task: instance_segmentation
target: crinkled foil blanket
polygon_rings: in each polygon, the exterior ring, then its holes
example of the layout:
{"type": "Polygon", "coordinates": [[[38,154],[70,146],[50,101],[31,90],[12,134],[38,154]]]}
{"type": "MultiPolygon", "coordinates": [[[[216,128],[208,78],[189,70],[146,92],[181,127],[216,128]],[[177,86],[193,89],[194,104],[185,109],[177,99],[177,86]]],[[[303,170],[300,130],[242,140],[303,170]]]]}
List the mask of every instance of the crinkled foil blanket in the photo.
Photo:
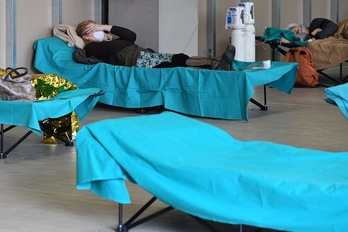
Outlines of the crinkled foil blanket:
{"type": "MultiPolygon", "coordinates": [[[[54,74],[32,74],[32,84],[35,89],[36,93],[37,100],[47,100],[61,92],[69,90],[77,89],[78,87],[74,84],[63,78],[54,74]]],[[[43,126],[53,132],[70,141],[70,140],[74,138],[79,128],[77,115],[73,111],[72,114],[67,115],[59,118],[53,119],[47,119],[42,122],[43,126]]],[[[59,142],[56,138],[43,132],[43,143],[51,144],[55,144],[59,142]]],[[[0,77],[6,75],[6,70],[1,68],[0,69],[0,77]]]]}
{"type": "MultiPolygon", "coordinates": [[[[67,80],[61,77],[54,74],[33,74],[32,79],[32,83],[36,91],[37,100],[46,100],[57,95],[58,93],[69,90],[77,89],[77,86],[73,84],[67,80]]],[[[55,119],[47,119],[42,122],[43,126],[48,129],[54,133],[59,135],[66,139],[70,140],[75,137],[77,132],[79,128],[77,116],[73,111],[72,114],[55,119]]],[[[43,143],[53,144],[58,143],[57,139],[54,137],[43,132],[43,143]]]]}

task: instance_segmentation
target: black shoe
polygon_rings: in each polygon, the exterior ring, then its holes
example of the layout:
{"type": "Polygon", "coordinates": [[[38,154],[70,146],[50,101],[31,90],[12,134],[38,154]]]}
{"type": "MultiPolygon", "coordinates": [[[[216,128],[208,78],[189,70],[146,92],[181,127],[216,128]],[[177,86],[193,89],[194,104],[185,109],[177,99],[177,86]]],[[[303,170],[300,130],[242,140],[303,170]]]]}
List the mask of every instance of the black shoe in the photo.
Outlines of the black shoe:
{"type": "Polygon", "coordinates": [[[226,50],[223,55],[222,58],[221,62],[219,64],[216,68],[218,70],[226,70],[228,71],[233,70],[233,65],[235,54],[235,47],[232,45],[230,45],[226,50]]]}

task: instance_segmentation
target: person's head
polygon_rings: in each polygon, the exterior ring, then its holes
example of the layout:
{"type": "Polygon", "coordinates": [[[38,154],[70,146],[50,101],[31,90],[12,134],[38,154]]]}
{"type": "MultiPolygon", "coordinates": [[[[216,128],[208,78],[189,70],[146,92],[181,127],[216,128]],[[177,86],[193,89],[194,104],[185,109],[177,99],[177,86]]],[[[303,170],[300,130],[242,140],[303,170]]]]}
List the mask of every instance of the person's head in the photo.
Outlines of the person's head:
{"type": "Polygon", "coordinates": [[[305,26],[301,24],[302,25],[294,24],[296,23],[292,23],[288,25],[286,29],[291,30],[295,35],[295,36],[299,37],[301,41],[306,41],[309,33],[309,29],[305,26]]]}
{"type": "Polygon", "coordinates": [[[302,25],[294,24],[296,23],[292,23],[288,25],[286,29],[291,30],[295,35],[308,34],[309,34],[309,31],[307,27],[301,24],[302,25]]]}
{"type": "Polygon", "coordinates": [[[89,34],[86,30],[86,27],[90,24],[95,24],[96,22],[92,20],[87,20],[82,22],[77,25],[76,30],[77,35],[81,37],[86,43],[93,42],[101,41],[104,40],[104,32],[100,31],[90,32],[89,34]]]}

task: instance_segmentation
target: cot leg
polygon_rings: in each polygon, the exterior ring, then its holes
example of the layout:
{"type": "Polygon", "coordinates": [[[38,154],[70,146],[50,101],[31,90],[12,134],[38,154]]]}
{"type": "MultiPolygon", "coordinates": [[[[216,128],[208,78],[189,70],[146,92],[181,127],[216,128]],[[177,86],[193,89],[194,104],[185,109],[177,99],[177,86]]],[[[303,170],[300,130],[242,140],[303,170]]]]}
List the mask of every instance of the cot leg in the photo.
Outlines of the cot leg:
{"type": "Polygon", "coordinates": [[[49,135],[54,137],[59,140],[65,143],[66,146],[73,146],[74,144],[71,137],[72,135],[72,125],[71,117],[72,113],[70,113],[66,115],[63,117],[68,116],[69,118],[69,122],[68,122],[70,125],[69,130],[69,134],[66,135],[66,138],[62,136],[57,133],[44,123],[45,119],[44,121],[40,121],[39,123],[41,130],[49,135]]]}
{"type": "Polygon", "coordinates": [[[136,222],[136,219],[148,209],[157,199],[156,197],[153,197],[137,212],[125,223],[125,227],[126,225],[127,229],[130,229],[144,223],[153,219],[173,209],[173,207],[169,206],[152,214],[137,220],[136,222]]]}
{"type": "Polygon", "coordinates": [[[8,154],[10,152],[22,142],[33,132],[31,131],[29,131],[15,143],[9,148],[8,148],[6,152],[5,150],[5,154],[8,154]]]}
{"type": "Polygon", "coordinates": [[[342,68],[343,70],[343,65],[344,64],[340,63],[340,75],[339,84],[342,84],[343,82],[343,73],[342,68]]]}
{"type": "Polygon", "coordinates": [[[148,109],[144,108],[143,108],[136,109],[136,112],[142,114],[147,114],[148,113],[148,109]]]}
{"type": "Polygon", "coordinates": [[[218,230],[204,220],[200,218],[190,215],[190,216],[200,223],[206,227],[211,231],[214,232],[219,232],[219,230],[218,230]]]}
{"type": "Polygon", "coordinates": [[[123,205],[119,203],[119,219],[118,217],[119,223],[117,228],[117,232],[128,232],[128,230],[148,221],[161,215],[173,209],[171,206],[169,206],[150,215],[145,217],[138,220],[136,220],[145,210],[151,206],[153,202],[158,198],[154,197],[151,199],[137,212],[125,223],[123,223],[123,205]]]}
{"type": "MultiPolygon", "coordinates": [[[[261,232],[265,229],[262,228],[256,228],[254,232],[261,232]]],[[[243,225],[239,225],[239,232],[243,232],[243,225]]]]}
{"type": "Polygon", "coordinates": [[[262,86],[264,87],[264,108],[261,110],[268,110],[267,103],[267,92],[266,85],[262,86]]]}
{"type": "Polygon", "coordinates": [[[320,74],[334,82],[336,85],[340,83],[339,82],[330,76],[325,73],[321,71],[320,70],[320,74]]]}
{"type": "Polygon", "coordinates": [[[31,131],[29,131],[16,142],[9,148],[5,151],[3,151],[4,143],[4,133],[9,130],[15,127],[16,126],[10,126],[5,129],[3,124],[1,124],[1,129],[0,127],[1,132],[0,151],[0,159],[6,159],[8,154],[23,141],[33,132],[31,131]]]}
{"type": "Polygon", "coordinates": [[[74,144],[72,140],[70,139],[72,138],[65,138],[56,133],[53,132],[43,126],[41,122],[40,125],[41,130],[49,135],[53,136],[54,137],[62,142],[66,143],[65,144],[65,146],[73,146],[74,144]]]}
{"type": "Polygon", "coordinates": [[[119,204],[119,216],[118,218],[119,224],[117,228],[117,232],[127,232],[127,228],[125,226],[124,228],[123,221],[123,204],[119,204]]]}
{"type": "Polygon", "coordinates": [[[267,94],[266,85],[264,85],[264,104],[262,104],[254,99],[252,98],[250,99],[250,103],[251,102],[260,108],[260,109],[265,111],[268,110],[267,101],[267,94]]]}
{"type": "Polygon", "coordinates": [[[338,83],[342,84],[347,82],[348,80],[348,75],[345,77],[343,77],[343,63],[340,63],[340,82],[338,83]]]}
{"type": "Polygon", "coordinates": [[[1,132],[0,137],[1,135],[0,140],[1,138],[0,145],[0,159],[5,159],[6,157],[6,153],[5,155],[3,151],[4,139],[4,126],[2,123],[0,127],[1,132]]]}

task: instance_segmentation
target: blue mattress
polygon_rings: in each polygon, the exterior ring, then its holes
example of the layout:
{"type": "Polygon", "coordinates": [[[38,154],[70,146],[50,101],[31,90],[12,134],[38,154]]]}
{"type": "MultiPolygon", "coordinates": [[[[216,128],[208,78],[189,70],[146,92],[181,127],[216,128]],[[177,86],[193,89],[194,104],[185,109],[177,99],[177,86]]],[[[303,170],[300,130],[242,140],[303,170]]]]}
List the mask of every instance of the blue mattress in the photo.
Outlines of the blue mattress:
{"type": "Polygon", "coordinates": [[[33,102],[13,101],[8,101],[0,100],[0,123],[3,124],[19,126],[24,126],[31,130],[40,136],[41,132],[39,121],[50,118],[58,118],[74,111],[80,120],[83,120],[86,116],[93,108],[97,102],[100,96],[95,96],[101,90],[97,88],[89,88],[87,89],[80,89],[67,91],[63,92],[48,100],[37,101],[33,102]]]}
{"type": "Polygon", "coordinates": [[[272,69],[249,69],[250,65],[256,66],[261,63],[236,62],[235,67],[236,71],[199,70],[190,68],[178,68],[156,69],[115,66],[103,63],[88,65],[76,63],[73,58],[74,47],[70,47],[58,37],[42,38],[33,44],[35,52],[34,67],[43,73],[53,73],[65,78],[82,88],[98,87],[106,93],[98,100],[105,104],[129,108],[141,108],[157,106],[163,106],[167,109],[191,115],[227,119],[248,119],[247,106],[254,93],[254,86],[267,84],[271,87],[290,93],[294,85],[296,77],[297,63],[272,62],[272,69]]]}
{"type": "Polygon", "coordinates": [[[165,112],[159,115],[145,116],[138,116],[120,119],[111,119],[87,125],[78,132],[76,141],[77,157],[77,188],[81,190],[90,190],[101,197],[125,204],[130,203],[130,197],[125,183],[126,179],[135,183],[165,203],[189,214],[213,221],[235,224],[241,224],[287,231],[345,231],[348,227],[348,171],[348,152],[332,152],[306,149],[268,142],[260,141],[241,142],[235,139],[222,130],[208,124],[172,112],[165,112]]]}
{"type": "Polygon", "coordinates": [[[326,93],[326,96],[331,100],[338,106],[342,113],[344,117],[348,120],[348,83],[344,84],[338,85],[337,86],[331,87],[325,89],[326,93]]]}

